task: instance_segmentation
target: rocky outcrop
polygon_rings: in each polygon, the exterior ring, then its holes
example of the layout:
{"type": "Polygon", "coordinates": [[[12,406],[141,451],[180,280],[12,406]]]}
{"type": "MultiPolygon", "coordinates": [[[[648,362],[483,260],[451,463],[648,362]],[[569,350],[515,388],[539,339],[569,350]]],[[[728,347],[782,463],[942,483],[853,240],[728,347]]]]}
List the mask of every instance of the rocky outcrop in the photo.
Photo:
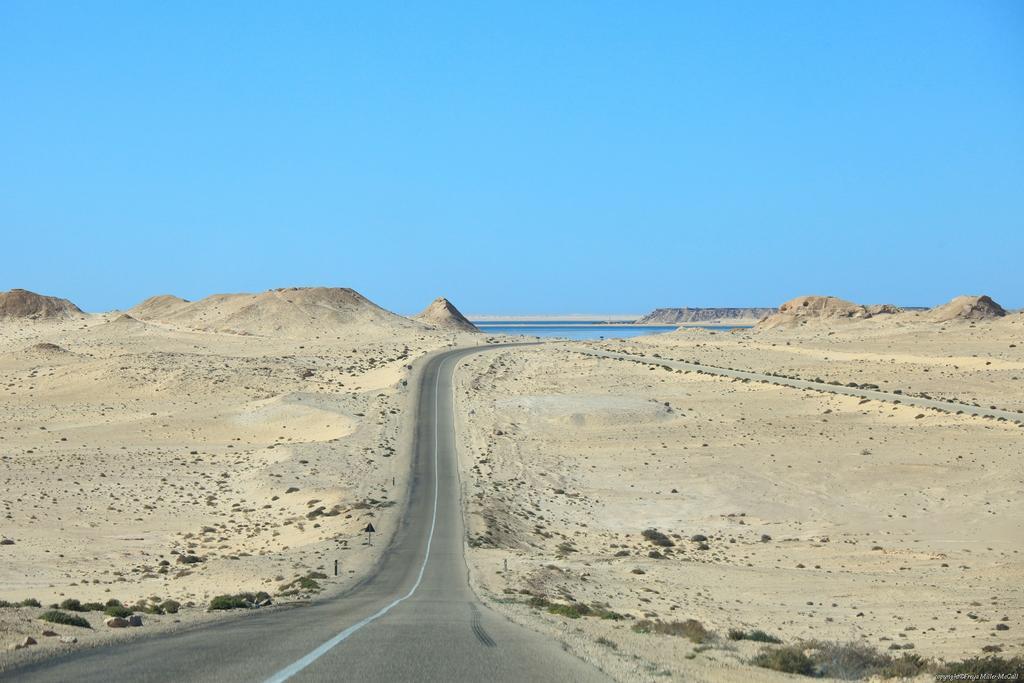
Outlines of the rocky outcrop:
{"type": "Polygon", "coordinates": [[[413,317],[413,319],[439,329],[469,332],[481,332],[478,328],[471,322],[449,301],[443,297],[439,297],[420,313],[413,317]]]}
{"type": "Polygon", "coordinates": [[[636,321],[636,324],[678,324],[735,320],[758,320],[776,312],[775,308],[685,308],[659,308],[654,310],[636,321]]]}
{"type": "Polygon", "coordinates": [[[824,323],[889,317],[905,323],[922,322],[946,322],[956,320],[984,320],[1000,318],[1007,315],[1006,310],[988,296],[960,296],[943,305],[930,309],[915,307],[902,308],[891,304],[881,304],[865,306],[829,296],[804,296],[796,298],[781,305],[776,313],[760,321],[756,327],[760,330],[766,329],[795,327],[816,323],[824,323]]]}
{"type": "Polygon", "coordinates": [[[1004,317],[1008,313],[1005,309],[988,296],[983,295],[979,296],[958,296],[947,303],[929,310],[926,316],[930,319],[937,322],[945,322],[955,320],[984,320],[1004,317]]]}
{"type": "Polygon", "coordinates": [[[41,342],[26,348],[25,351],[32,354],[49,355],[62,355],[68,353],[67,349],[55,344],[47,342],[41,342]]]}
{"type": "Polygon", "coordinates": [[[904,312],[906,309],[890,304],[875,304],[866,306],[866,310],[871,316],[884,315],[889,315],[898,314],[904,312]]]}
{"type": "Polygon", "coordinates": [[[19,641],[10,645],[9,650],[18,650],[30,647],[36,645],[37,641],[32,636],[26,636],[19,641]]]}
{"type": "Polygon", "coordinates": [[[833,296],[819,296],[811,295],[798,297],[786,302],[779,307],[778,312],[763,319],[757,325],[757,329],[768,329],[780,327],[791,327],[824,320],[848,320],[870,318],[871,314],[866,307],[833,296]]]}
{"type": "Polygon", "coordinates": [[[41,295],[24,289],[12,289],[6,292],[0,292],[0,319],[47,320],[59,320],[79,317],[84,315],[82,311],[69,300],[55,297],[41,295]]]}

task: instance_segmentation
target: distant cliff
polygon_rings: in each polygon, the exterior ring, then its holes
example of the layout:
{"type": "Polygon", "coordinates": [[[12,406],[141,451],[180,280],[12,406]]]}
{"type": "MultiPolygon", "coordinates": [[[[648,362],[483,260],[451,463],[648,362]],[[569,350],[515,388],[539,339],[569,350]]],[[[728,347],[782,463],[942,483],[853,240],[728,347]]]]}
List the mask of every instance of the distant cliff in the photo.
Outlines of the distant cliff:
{"type": "Polygon", "coordinates": [[[720,320],[758,320],[776,312],[776,308],[658,308],[638,320],[636,324],[676,324],[710,322],[720,320]]]}

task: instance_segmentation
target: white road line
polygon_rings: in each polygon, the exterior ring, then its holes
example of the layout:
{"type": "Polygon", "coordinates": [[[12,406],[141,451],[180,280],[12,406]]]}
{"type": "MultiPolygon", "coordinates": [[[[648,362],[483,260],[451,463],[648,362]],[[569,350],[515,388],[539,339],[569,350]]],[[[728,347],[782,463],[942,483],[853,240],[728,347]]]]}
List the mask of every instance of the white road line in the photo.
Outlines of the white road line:
{"type": "Polygon", "coordinates": [[[439,364],[435,380],[435,428],[434,451],[434,497],[432,518],[423,561],[417,579],[407,594],[395,600],[374,614],[347,628],[300,659],[267,679],[265,683],[283,683],[307,667],[357,631],[383,616],[396,606],[411,597],[417,590],[422,580],[428,562],[436,523],[439,485],[438,480],[439,420],[438,409],[439,381],[446,359],[439,364]]]}

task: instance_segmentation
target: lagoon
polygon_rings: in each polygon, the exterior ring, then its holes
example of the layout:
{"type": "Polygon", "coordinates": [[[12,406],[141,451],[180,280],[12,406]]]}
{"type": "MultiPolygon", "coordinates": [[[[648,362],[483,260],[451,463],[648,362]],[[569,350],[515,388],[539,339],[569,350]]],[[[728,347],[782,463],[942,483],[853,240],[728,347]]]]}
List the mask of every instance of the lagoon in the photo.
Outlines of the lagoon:
{"type": "Polygon", "coordinates": [[[655,325],[609,324],[605,321],[569,320],[536,320],[496,321],[472,321],[483,333],[499,335],[521,335],[533,337],[562,338],[577,340],[611,339],[632,337],[676,331],[680,327],[702,327],[709,330],[724,331],[739,328],[745,328],[750,326],[729,326],[725,325],[707,326],[685,325],[655,325]]]}

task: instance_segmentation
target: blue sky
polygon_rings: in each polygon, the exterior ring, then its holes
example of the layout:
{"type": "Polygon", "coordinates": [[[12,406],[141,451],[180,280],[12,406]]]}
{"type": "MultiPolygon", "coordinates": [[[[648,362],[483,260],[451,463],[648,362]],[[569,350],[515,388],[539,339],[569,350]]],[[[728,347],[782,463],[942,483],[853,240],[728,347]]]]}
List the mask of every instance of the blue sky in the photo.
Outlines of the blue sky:
{"type": "Polygon", "coordinates": [[[640,312],[658,306],[772,305],[805,293],[833,294],[860,301],[931,305],[961,293],[988,293],[1007,306],[1024,307],[1024,3],[991,1],[415,3],[298,2],[82,3],[4,1],[0,6],[0,239],[4,252],[0,289],[19,287],[69,297],[88,311],[127,307],[157,292],[197,298],[211,293],[307,284],[352,286],[393,311],[413,312],[441,293],[473,312],[640,312]]]}

